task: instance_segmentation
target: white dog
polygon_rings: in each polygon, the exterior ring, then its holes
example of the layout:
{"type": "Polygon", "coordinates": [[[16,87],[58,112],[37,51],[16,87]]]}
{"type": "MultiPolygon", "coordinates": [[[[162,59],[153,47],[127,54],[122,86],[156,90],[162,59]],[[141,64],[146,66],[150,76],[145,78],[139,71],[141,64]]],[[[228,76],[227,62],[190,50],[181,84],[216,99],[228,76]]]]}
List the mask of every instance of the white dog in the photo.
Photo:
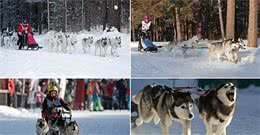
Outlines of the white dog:
{"type": "Polygon", "coordinates": [[[111,48],[111,55],[113,55],[117,57],[119,56],[118,53],[118,48],[121,48],[122,47],[121,42],[121,37],[116,37],[109,39],[109,45],[111,48]]]}
{"type": "Polygon", "coordinates": [[[84,53],[89,52],[90,54],[90,50],[92,43],[93,45],[94,40],[93,42],[93,36],[91,36],[89,37],[83,38],[82,40],[82,44],[84,53]]]}

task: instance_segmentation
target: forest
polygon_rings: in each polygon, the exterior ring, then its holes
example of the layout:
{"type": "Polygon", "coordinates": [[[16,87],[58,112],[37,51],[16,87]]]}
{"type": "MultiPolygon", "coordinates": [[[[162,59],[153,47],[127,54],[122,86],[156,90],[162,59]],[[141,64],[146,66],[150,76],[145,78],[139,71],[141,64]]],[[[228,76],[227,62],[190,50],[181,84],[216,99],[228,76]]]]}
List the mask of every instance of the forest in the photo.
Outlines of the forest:
{"type": "Polygon", "coordinates": [[[129,11],[130,1],[128,0],[0,0],[0,28],[9,28],[9,30],[16,30],[19,22],[26,20],[32,25],[35,31],[40,33],[45,32],[52,30],[67,32],[77,32],[83,30],[99,30],[97,31],[103,30],[107,27],[116,27],[119,31],[123,29],[128,33],[129,25],[129,21],[130,9],[129,11]]]}
{"type": "Polygon", "coordinates": [[[138,38],[138,26],[142,20],[144,15],[149,15],[154,26],[153,33],[152,41],[170,41],[175,40],[180,41],[187,40],[196,35],[201,39],[217,40],[220,39],[239,39],[237,38],[248,39],[248,45],[251,47],[256,47],[257,37],[260,37],[260,29],[256,29],[260,27],[260,0],[141,0],[132,0],[131,5],[131,33],[132,41],[136,41],[138,38]]]}

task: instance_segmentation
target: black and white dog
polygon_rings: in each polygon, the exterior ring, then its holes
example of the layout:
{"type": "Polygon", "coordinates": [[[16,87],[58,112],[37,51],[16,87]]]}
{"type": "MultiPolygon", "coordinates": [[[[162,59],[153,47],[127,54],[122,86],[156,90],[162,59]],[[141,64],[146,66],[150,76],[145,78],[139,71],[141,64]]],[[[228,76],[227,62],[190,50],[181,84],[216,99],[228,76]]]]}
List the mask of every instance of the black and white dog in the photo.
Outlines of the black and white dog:
{"type": "Polygon", "coordinates": [[[201,96],[197,99],[195,100],[199,111],[200,117],[203,121],[205,125],[206,129],[206,135],[226,135],[226,131],[227,125],[228,127],[231,122],[235,110],[236,102],[237,88],[235,87],[233,83],[228,83],[221,85],[219,88],[215,89],[211,89],[205,92],[206,94],[207,92],[206,96],[201,96]]]}
{"type": "Polygon", "coordinates": [[[65,135],[79,135],[80,133],[79,125],[74,121],[72,121],[66,125],[65,130],[65,135]]]}
{"type": "Polygon", "coordinates": [[[17,35],[16,37],[13,31],[9,31],[7,28],[3,28],[1,32],[2,32],[1,35],[1,47],[5,46],[6,47],[10,47],[15,45],[18,40],[18,39],[17,35]]]}
{"type": "Polygon", "coordinates": [[[106,37],[102,37],[102,38],[96,41],[94,45],[95,45],[95,55],[97,55],[97,51],[99,50],[99,54],[101,57],[105,57],[106,55],[107,50],[109,42],[109,39],[106,37]]]}
{"type": "Polygon", "coordinates": [[[194,116],[193,111],[193,101],[191,97],[191,93],[182,91],[183,90],[173,90],[173,89],[166,86],[157,85],[155,86],[147,85],[132,98],[134,103],[137,104],[139,116],[138,117],[135,121],[136,125],[139,126],[143,124],[143,121],[147,123],[152,121],[156,124],[160,124],[162,130],[162,134],[164,135],[168,135],[169,133],[169,129],[172,124],[172,120],[182,123],[183,127],[183,134],[186,135],[191,135],[191,120],[192,120],[194,116]]]}
{"type": "Polygon", "coordinates": [[[37,119],[36,126],[36,134],[39,135],[49,135],[49,127],[47,123],[44,119],[37,119]]]}

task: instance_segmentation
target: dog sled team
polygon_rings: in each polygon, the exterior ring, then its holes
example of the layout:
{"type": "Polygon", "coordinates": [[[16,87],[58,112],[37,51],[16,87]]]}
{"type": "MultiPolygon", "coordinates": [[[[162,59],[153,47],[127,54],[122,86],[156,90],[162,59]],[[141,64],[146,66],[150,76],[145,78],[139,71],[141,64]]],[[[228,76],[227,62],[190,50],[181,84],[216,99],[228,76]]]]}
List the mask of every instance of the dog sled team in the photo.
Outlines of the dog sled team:
{"type": "Polygon", "coordinates": [[[18,24],[17,33],[17,37],[14,33],[14,31],[11,31],[7,28],[3,28],[1,34],[1,47],[11,47],[15,46],[15,43],[18,46],[19,50],[24,49],[30,50],[29,49],[33,50],[37,50],[42,48],[42,47],[38,45],[33,36],[32,26],[25,20],[24,21],[18,24]]]}
{"type": "Polygon", "coordinates": [[[81,48],[84,53],[91,53],[91,50],[94,50],[94,55],[104,57],[108,55],[109,54],[117,57],[119,56],[118,51],[122,46],[122,41],[121,36],[108,36],[104,35],[104,36],[95,37],[92,35],[85,36],[81,39],[77,37],[82,37],[77,33],[67,33],[52,31],[48,32],[49,38],[49,47],[52,51],[61,52],[67,53],[67,52],[71,53],[77,49],[77,44],[80,45],[80,50],[81,48]]]}
{"type": "Polygon", "coordinates": [[[54,85],[50,85],[48,88],[48,93],[42,104],[42,118],[39,118],[36,123],[36,131],[37,135],[79,135],[79,126],[76,122],[71,120],[72,118],[71,110],[68,103],[65,102],[62,98],[58,97],[58,87],[54,85]]]}
{"type": "Polygon", "coordinates": [[[156,85],[155,86],[149,85],[146,86],[135,95],[132,97],[132,101],[137,105],[138,117],[133,121],[137,129],[140,126],[144,123],[152,122],[155,124],[160,124],[161,129],[163,135],[169,135],[169,129],[173,122],[173,121],[180,122],[183,126],[183,135],[191,135],[191,121],[195,117],[193,110],[193,105],[195,104],[198,111],[199,115],[205,126],[206,130],[206,135],[226,135],[226,129],[230,124],[235,110],[236,102],[237,90],[236,86],[232,83],[226,83],[217,88],[207,90],[202,94],[186,90],[183,88],[171,88],[166,86],[156,85]],[[191,95],[192,93],[199,95],[199,97],[194,99],[191,95]]]}
{"type": "MultiPolygon", "coordinates": [[[[179,41],[172,41],[170,42],[166,45],[162,46],[158,46],[154,44],[151,40],[152,34],[153,25],[151,21],[150,20],[149,16],[145,15],[143,19],[138,28],[139,30],[139,36],[138,51],[149,52],[158,52],[158,48],[160,48],[164,47],[169,53],[173,53],[174,55],[179,54],[180,54],[185,57],[192,53],[193,54],[194,54],[194,50],[199,41],[198,37],[194,36],[191,40],[189,40],[190,43],[179,41]]],[[[239,55],[239,50],[244,49],[246,49],[246,45],[240,37],[237,41],[234,41],[234,39],[226,39],[222,41],[212,42],[207,45],[209,53],[208,56],[210,61],[215,61],[213,60],[221,61],[225,61],[233,63],[238,63],[241,59],[239,55]]]]}

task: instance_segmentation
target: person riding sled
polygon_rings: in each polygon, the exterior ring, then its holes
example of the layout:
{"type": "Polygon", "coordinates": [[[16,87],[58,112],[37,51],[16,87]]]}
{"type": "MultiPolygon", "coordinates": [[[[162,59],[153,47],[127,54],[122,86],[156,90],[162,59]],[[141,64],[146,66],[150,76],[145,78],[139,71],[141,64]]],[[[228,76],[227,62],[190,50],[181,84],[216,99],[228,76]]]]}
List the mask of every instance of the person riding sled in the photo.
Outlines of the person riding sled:
{"type": "Polygon", "coordinates": [[[139,27],[139,43],[138,50],[140,51],[142,48],[141,42],[141,38],[144,37],[150,39],[152,38],[152,33],[153,25],[151,21],[150,22],[150,17],[147,15],[146,14],[143,18],[143,22],[142,20],[140,25],[139,23],[138,29],[139,27]]]}
{"type": "Polygon", "coordinates": [[[42,118],[45,119],[47,123],[51,126],[62,126],[62,120],[59,114],[60,113],[58,109],[59,108],[61,107],[67,109],[65,110],[71,111],[70,107],[69,107],[70,105],[63,100],[63,99],[58,96],[58,87],[54,85],[50,85],[48,88],[48,92],[47,95],[42,104],[42,118]]]}
{"type": "Polygon", "coordinates": [[[19,23],[18,28],[18,40],[17,45],[19,46],[19,50],[23,48],[23,47],[28,45],[28,47],[33,48],[38,48],[36,49],[43,48],[38,45],[33,37],[32,26],[28,23],[27,22],[25,19],[22,23],[19,23]]]}

